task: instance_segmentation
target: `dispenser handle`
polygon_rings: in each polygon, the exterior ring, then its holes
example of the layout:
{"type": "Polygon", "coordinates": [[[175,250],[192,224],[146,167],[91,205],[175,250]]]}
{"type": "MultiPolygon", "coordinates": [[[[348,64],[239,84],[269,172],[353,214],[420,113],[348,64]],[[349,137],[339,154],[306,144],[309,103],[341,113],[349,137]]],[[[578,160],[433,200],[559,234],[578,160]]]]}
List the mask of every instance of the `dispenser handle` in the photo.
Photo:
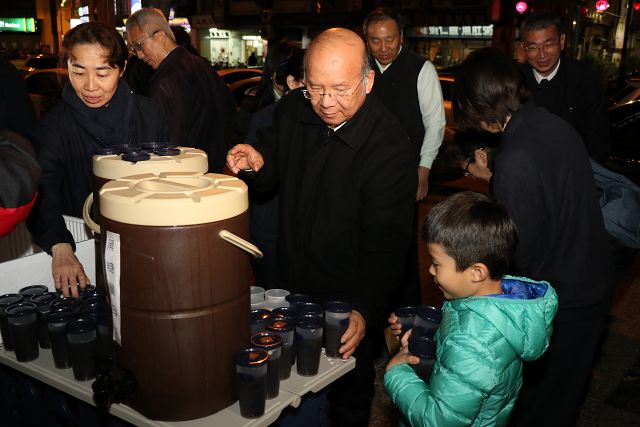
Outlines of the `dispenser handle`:
{"type": "Polygon", "coordinates": [[[92,219],[90,214],[93,201],[93,193],[89,193],[89,194],[85,200],[83,207],[83,218],[86,225],[95,233],[100,234],[101,230],[99,225],[92,219]]]}
{"type": "Polygon", "coordinates": [[[262,252],[254,245],[234,234],[226,230],[221,230],[219,233],[219,237],[228,242],[249,253],[258,259],[263,257],[262,252]]]}

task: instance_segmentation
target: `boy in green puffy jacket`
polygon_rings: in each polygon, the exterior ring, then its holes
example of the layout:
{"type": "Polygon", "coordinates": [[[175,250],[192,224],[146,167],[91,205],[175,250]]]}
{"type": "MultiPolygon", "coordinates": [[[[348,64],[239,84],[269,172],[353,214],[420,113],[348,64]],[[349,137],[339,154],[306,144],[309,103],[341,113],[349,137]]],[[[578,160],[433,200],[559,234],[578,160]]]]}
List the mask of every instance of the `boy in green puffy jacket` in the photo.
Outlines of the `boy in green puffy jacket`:
{"type": "MultiPolygon", "coordinates": [[[[428,215],[423,232],[432,261],[430,272],[447,300],[442,307],[443,317],[436,336],[436,360],[428,383],[423,382],[408,364],[417,364],[420,360],[408,352],[408,341],[411,331],[404,334],[400,351],[388,363],[384,380],[385,388],[400,411],[412,426],[501,426],[507,423],[522,384],[523,361],[537,360],[546,351],[552,331],[552,322],[557,310],[557,295],[549,283],[505,275],[517,242],[516,228],[504,208],[480,193],[461,192],[436,205],[428,215]]],[[[389,319],[395,332],[399,333],[400,327],[393,313],[389,319]]]]}

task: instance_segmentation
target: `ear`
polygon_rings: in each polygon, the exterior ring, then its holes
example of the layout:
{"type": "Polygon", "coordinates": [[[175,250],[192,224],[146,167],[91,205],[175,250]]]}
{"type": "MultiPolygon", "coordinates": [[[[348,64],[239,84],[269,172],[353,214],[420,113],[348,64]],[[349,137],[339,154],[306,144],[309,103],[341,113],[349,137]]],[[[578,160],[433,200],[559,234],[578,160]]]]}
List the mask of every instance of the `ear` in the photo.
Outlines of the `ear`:
{"type": "Polygon", "coordinates": [[[286,78],[286,84],[290,91],[296,88],[296,82],[295,78],[291,75],[288,75],[286,78]]]}
{"type": "Polygon", "coordinates": [[[368,94],[371,92],[374,83],[375,75],[375,74],[374,70],[370,70],[366,78],[365,89],[365,93],[368,94]]]}
{"type": "Polygon", "coordinates": [[[487,266],[483,263],[474,263],[470,268],[471,279],[474,283],[478,283],[486,281],[489,277],[489,272],[487,266]]]}
{"type": "Polygon", "coordinates": [[[485,131],[491,133],[500,133],[502,130],[502,128],[497,122],[493,123],[489,123],[484,121],[480,121],[480,127],[485,131]]]}
{"type": "Polygon", "coordinates": [[[565,44],[565,35],[563,32],[560,36],[560,46],[561,50],[564,50],[565,44]]]}
{"type": "Polygon", "coordinates": [[[475,161],[478,165],[484,167],[482,168],[487,168],[488,166],[488,154],[486,150],[481,148],[475,150],[474,155],[475,153],[475,161]]]}

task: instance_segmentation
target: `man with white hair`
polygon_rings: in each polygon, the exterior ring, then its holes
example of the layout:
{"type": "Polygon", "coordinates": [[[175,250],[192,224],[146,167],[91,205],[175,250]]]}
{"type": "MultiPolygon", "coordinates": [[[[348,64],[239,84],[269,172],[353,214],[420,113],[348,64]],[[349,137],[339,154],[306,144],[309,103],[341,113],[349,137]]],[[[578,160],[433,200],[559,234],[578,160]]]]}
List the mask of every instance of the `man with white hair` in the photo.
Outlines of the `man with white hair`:
{"type": "Polygon", "coordinates": [[[161,10],[153,8],[143,8],[130,16],[126,23],[128,42],[130,50],[156,71],[151,80],[150,95],[161,107],[169,121],[173,143],[182,145],[191,146],[204,150],[209,158],[209,171],[214,172],[221,172],[224,166],[229,124],[235,114],[235,102],[230,91],[224,82],[206,61],[199,57],[191,54],[183,47],[177,45],[174,34],[161,10]]]}

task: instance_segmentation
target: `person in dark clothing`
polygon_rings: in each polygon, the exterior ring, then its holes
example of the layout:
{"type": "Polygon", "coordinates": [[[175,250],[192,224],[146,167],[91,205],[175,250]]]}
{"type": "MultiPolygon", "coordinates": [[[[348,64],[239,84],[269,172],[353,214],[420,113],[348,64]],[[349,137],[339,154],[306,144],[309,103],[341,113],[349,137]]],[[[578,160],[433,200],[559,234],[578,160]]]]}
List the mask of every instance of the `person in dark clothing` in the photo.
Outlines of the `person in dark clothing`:
{"type": "Polygon", "coordinates": [[[280,190],[279,253],[279,272],[285,287],[293,292],[307,293],[319,303],[335,300],[348,301],[353,307],[348,328],[342,338],[341,356],[345,358],[355,355],[356,368],[333,384],[329,393],[330,414],[333,424],[367,426],[374,379],[372,336],[381,332],[386,318],[386,298],[401,280],[404,260],[411,238],[411,222],[417,184],[414,150],[404,130],[376,97],[369,96],[374,78],[362,39],[350,30],[335,28],[319,34],[308,47],[305,60],[305,90],[294,90],[281,101],[275,112],[272,127],[258,132],[259,141],[255,148],[246,144],[236,146],[228,153],[227,164],[234,173],[248,169],[257,172],[251,185],[258,190],[267,190],[278,183],[280,190]]]}
{"type": "MultiPolygon", "coordinates": [[[[252,242],[257,245],[264,255],[261,259],[251,259],[256,282],[260,286],[268,289],[281,287],[277,280],[278,206],[279,202],[277,186],[266,192],[250,191],[250,237],[252,242]]],[[[285,58],[281,61],[274,74],[273,79],[274,85],[280,88],[284,96],[290,91],[304,86],[304,50],[300,49],[292,53],[289,58],[285,58]]],[[[254,145],[258,142],[257,131],[272,124],[273,115],[278,103],[278,101],[253,114],[251,120],[245,143],[254,145]]]]}
{"type": "Polygon", "coordinates": [[[52,270],[56,288],[61,289],[64,295],[78,296],[77,284],[84,289],[88,279],[81,264],[74,255],[75,245],[73,237],[67,229],[62,214],[81,217],[84,200],[92,191],[92,157],[96,149],[118,145],[167,140],[168,130],[164,116],[151,100],[132,93],[125,81],[120,78],[126,62],[127,50],[123,39],[115,30],[97,22],[92,22],[79,25],[68,32],[64,37],[62,59],[68,66],[70,82],[63,88],[63,102],[47,114],[34,131],[33,141],[38,153],[38,160],[42,168],[42,180],[39,197],[28,221],[28,225],[35,243],[52,256],[52,270]]]}
{"type": "Polygon", "coordinates": [[[133,93],[147,97],[150,97],[150,85],[154,72],[153,68],[140,59],[134,54],[132,54],[127,61],[127,66],[122,77],[128,84],[133,93]]]}
{"type": "Polygon", "coordinates": [[[36,159],[34,150],[29,142],[19,135],[10,131],[0,131],[0,237],[11,232],[17,223],[25,219],[29,213],[35,202],[41,173],[40,167],[36,159]]]}
{"type": "Polygon", "coordinates": [[[190,146],[201,149],[207,153],[210,172],[222,172],[225,160],[225,154],[230,145],[230,124],[235,114],[236,108],[235,101],[228,87],[208,63],[200,57],[190,54],[184,47],[178,46],[166,19],[159,9],[151,8],[143,8],[130,16],[126,24],[130,49],[141,59],[156,70],[151,80],[150,96],[160,107],[168,119],[172,143],[190,146]]]}
{"type": "Polygon", "coordinates": [[[578,131],[590,156],[601,164],[607,160],[610,149],[610,139],[606,97],[603,85],[596,73],[589,65],[565,56],[561,55],[565,45],[565,35],[562,29],[560,17],[552,11],[541,10],[533,13],[524,20],[521,26],[521,42],[527,62],[522,65],[526,86],[532,95],[532,100],[552,113],[566,120],[578,131]]]}
{"type": "Polygon", "coordinates": [[[257,56],[256,55],[256,50],[252,51],[248,59],[247,64],[247,65],[251,67],[253,66],[257,66],[258,64],[257,56]]]}
{"type": "MultiPolygon", "coordinates": [[[[374,59],[376,76],[372,94],[378,96],[386,107],[402,124],[414,145],[418,182],[416,201],[419,202],[425,198],[428,192],[428,179],[431,167],[443,140],[445,125],[445,116],[441,88],[435,68],[430,61],[402,47],[403,37],[403,18],[393,10],[379,7],[367,15],[363,25],[363,30],[369,51],[374,59]]],[[[412,246],[406,261],[405,278],[398,295],[394,295],[389,302],[389,311],[401,306],[417,305],[421,303],[421,293],[418,256],[418,204],[416,207],[413,222],[416,238],[412,239],[412,246]]]]}
{"type": "Polygon", "coordinates": [[[499,145],[494,149],[492,191],[496,199],[506,207],[517,228],[519,241],[511,273],[550,282],[558,292],[559,309],[549,350],[541,360],[525,366],[524,383],[514,416],[513,424],[539,426],[566,426],[574,423],[609,305],[611,288],[609,282],[611,267],[606,234],[587,152],[578,133],[568,123],[527,100],[523,77],[514,59],[489,47],[473,53],[465,61],[456,76],[453,88],[453,111],[459,130],[485,131],[502,134],[499,145]]]}
{"type": "Polygon", "coordinates": [[[12,131],[28,139],[36,123],[36,116],[34,108],[29,97],[27,87],[24,81],[20,76],[18,71],[10,62],[3,58],[0,58],[0,80],[2,87],[2,96],[0,96],[0,129],[12,131]]]}

